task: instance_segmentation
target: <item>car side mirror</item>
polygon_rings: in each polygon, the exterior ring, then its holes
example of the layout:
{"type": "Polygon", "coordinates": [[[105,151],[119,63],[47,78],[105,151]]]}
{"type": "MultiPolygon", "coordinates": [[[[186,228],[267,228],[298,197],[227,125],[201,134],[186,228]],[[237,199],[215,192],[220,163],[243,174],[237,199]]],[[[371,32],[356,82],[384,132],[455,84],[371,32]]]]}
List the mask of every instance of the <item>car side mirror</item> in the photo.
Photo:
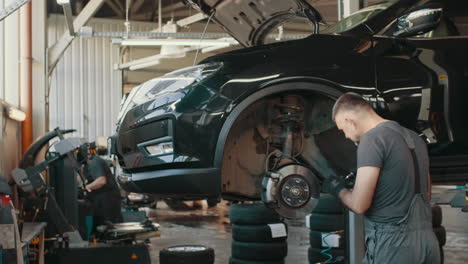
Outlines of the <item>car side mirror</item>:
{"type": "Polygon", "coordinates": [[[443,13],[442,8],[427,8],[425,9],[421,9],[410,13],[403,16],[399,17],[397,21],[397,25],[398,29],[393,35],[399,37],[405,37],[417,35],[425,33],[430,31],[437,27],[441,20],[442,14],[443,13]]]}

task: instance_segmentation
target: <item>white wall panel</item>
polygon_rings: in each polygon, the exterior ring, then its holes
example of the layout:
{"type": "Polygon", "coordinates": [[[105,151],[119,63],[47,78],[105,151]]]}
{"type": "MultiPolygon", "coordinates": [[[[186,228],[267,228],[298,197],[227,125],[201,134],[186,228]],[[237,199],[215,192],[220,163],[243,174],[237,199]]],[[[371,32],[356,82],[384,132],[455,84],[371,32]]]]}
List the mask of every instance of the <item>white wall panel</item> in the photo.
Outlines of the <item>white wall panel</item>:
{"type": "Polygon", "coordinates": [[[47,31],[46,24],[47,20],[46,7],[46,1],[32,1],[32,40],[33,38],[32,53],[33,60],[32,67],[32,80],[33,84],[32,91],[32,97],[33,105],[32,103],[33,129],[33,139],[40,137],[48,131],[48,125],[46,128],[46,108],[45,104],[46,100],[47,74],[46,75],[47,69],[46,65],[47,61],[46,57],[47,37],[47,31]]]}
{"type": "MultiPolygon", "coordinates": [[[[118,63],[119,57],[119,48],[111,43],[111,39],[98,37],[92,38],[81,38],[77,37],[72,43],[58,63],[51,77],[50,84],[50,115],[49,128],[52,129],[58,126],[62,128],[73,128],[79,130],[74,136],[79,136],[93,142],[97,136],[109,136],[113,134],[122,94],[122,72],[114,69],[114,64],[118,63]]],[[[64,16],[52,15],[48,21],[48,40],[49,46],[53,45],[67,29],[65,23],[64,16]]],[[[100,19],[92,19],[88,25],[92,27],[95,32],[105,32],[124,31],[123,21],[100,19]]],[[[136,23],[131,26],[133,31],[149,31],[155,28],[155,24],[141,23],[136,23]]]]}
{"type": "MultiPolygon", "coordinates": [[[[4,20],[0,22],[0,99],[3,99],[5,96],[5,77],[4,79],[5,73],[4,74],[5,65],[5,49],[4,51],[5,43],[4,45],[5,39],[5,24],[4,20]]],[[[4,8],[4,0],[0,0],[0,8],[4,8]]]]}
{"type": "MultiPolygon", "coordinates": [[[[4,61],[4,76],[5,80],[4,85],[4,99],[10,104],[15,106],[19,106],[19,45],[19,12],[17,11],[7,17],[4,21],[4,61]]],[[[15,1],[13,0],[5,0],[5,7],[15,1]]]]}
{"type": "MultiPolygon", "coordinates": [[[[19,13],[18,10],[0,22],[0,98],[12,105],[18,106],[20,101],[19,84],[19,13]]],[[[10,174],[11,170],[17,166],[20,156],[21,132],[21,125],[13,120],[7,118],[0,113],[0,175],[4,175],[11,180],[10,174]]],[[[2,9],[13,2],[13,0],[0,0],[0,8],[2,9]]],[[[0,112],[4,107],[0,106],[0,112]]]]}

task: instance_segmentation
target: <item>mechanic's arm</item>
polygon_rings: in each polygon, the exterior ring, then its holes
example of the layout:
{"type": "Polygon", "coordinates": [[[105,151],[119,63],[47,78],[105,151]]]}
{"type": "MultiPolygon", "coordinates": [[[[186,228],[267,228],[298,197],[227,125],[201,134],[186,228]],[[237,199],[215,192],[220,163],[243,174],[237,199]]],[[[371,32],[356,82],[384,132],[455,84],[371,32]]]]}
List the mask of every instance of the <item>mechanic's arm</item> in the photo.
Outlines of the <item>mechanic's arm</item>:
{"type": "Polygon", "coordinates": [[[354,187],[352,191],[345,189],[341,190],[338,195],[341,200],[349,209],[358,214],[363,214],[368,210],[371,205],[378,180],[381,168],[372,166],[365,166],[361,167],[357,170],[356,181],[354,187]]]}
{"type": "Polygon", "coordinates": [[[96,190],[102,188],[106,183],[107,185],[107,180],[105,176],[101,176],[97,178],[94,181],[89,184],[86,185],[86,189],[88,192],[94,190],[96,190]]]}

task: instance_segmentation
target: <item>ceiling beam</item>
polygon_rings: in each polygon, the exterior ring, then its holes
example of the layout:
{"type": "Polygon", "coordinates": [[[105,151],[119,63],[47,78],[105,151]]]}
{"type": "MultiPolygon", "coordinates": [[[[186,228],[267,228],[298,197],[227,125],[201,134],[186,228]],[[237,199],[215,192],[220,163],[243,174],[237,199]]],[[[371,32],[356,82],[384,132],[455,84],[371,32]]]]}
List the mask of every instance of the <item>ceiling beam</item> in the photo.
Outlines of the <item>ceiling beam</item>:
{"type": "Polygon", "coordinates": [[[117,16],[123,18],[125,15],[125,10],[121,9],[116,3],[111,0],[105,0],[105,2],[114,12],[117,16]]]}
{"type": "MultiPolygon", "coordinates": [[[[60,59],[75,37],[69,34],[69,32],[65,32],[60,38],[52,47],[48,49],[48,74],[50,75],[60,59]]],[[[103,4],[105,0],[90,0],[88,3],[78,15],[73,22],[74,30],[79,31],[99,9],[103,4]]]]}
{"type": "Polygon", "coordinates": [[[136,0],[131,7],[131,16],[133,17],[140,9],[145,1],[146,0],[136,0]]]}
{"type": "Polygon", "coordinates": [[[125,11],[125,8],[123,4],[122,4],[120,0],[112,0],[114,3],[115,4],[120,8],[118,9],[125,11]]]}
{"type": "Polygon", "coordinates": [[[184,27],[194,23],[198,22],[207,18],[207,17],[208,16],[203,13],[198,13],[194,15],[193,15],[177,21],[176,24],[180,27],[184,27]]]}
{"type": "Polygon", "coordinates": [[[70,2],[65,2],[67,3],[59,4],[62,6],[64,13],[67,25],[68,31],[69,29],[69,34],[73,36],[75,35],[75,32],[73,24],[73,20],[72,11],[71,7],[70,2]]]}
{"type": "Polygon", "coordinates": [[[187,7],[181,2],[177,2],[179,3],[172,4],[162,8],[162,12],[164,13],[174,11],[179,9],[182,8],[187,7]]]}

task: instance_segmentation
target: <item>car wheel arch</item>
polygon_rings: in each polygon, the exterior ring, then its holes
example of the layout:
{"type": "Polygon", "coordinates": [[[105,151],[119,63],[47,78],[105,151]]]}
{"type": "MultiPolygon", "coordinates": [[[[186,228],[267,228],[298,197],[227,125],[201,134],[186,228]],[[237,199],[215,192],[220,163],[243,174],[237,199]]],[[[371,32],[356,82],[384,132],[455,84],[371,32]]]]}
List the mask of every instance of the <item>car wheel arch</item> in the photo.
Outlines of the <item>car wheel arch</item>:
{"type": "Polygon", "coordinates": [[[238,104],[234,107],[225,120],[219,134],[217,142],[214,160],[214,167],[221,169],[223,166],[223,161],[225,153],[225,147],[231,130],[242,113],[255,103],[264,98],[277,94],[282,94],[292,92],[305,92],[314,93],[321,96],[325,96],[335,100],[346,91],[337,85],[316,81],[297,80],[282,81],[265,85],[265,84],[255,92],[246,97],[238,104]]]}
{"type": "Polygon", "coordinates": [[[344,89],[340,89],[337,85],[329,83],[324,84],[317,81],[314,82],[310,81],[295,81],[283,81],[274,83],[264,84],[262,88],[248,96],[232,109],[231,113],[228,116],[223,124],[218,137],[215,152],[214,163],[214,167],[221,169],[224,151],[224,146],[228,137],[230,129],[231,129],[235,122],[242,112],[255,102],[265,97],[286,92],[303,91],[315,92],[329,97],[336,98],[345,93],[344,89]]]}

